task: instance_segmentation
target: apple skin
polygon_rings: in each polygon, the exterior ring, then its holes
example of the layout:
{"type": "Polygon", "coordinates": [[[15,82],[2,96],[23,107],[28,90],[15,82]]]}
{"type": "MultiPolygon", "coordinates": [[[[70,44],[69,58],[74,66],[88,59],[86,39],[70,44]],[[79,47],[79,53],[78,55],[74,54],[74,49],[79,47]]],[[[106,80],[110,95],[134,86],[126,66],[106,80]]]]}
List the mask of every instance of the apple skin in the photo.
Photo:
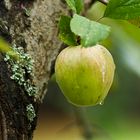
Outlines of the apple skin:
{"type": "Polygon", "coordinates": [[[64,95],[70,103],[71,103],[77,106],[91,106],[99,104],[101,104],[104,100],[107,95],[110,88],[112,84],[114,75],[115,67],[115,65],[113,59],[111,55],[107,49],[100,45],[96,45],[91,47],[86,48],[81,46],[72,47],[68,47],[61,52],[60,53],[57,58],[55,66],[55,71],[56,81],[58,84],[64,95]]]}

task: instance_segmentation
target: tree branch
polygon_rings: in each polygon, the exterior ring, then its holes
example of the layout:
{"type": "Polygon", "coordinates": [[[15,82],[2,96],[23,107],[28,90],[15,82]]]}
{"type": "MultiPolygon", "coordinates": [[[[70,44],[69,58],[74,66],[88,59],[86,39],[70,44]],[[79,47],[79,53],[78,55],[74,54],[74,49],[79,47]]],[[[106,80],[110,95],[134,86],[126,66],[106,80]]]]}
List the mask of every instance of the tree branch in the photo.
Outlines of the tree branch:
{"type": "Polygon", "coordinates": [[[34,67],[33,71],[34,75],[31,79],[26,69],[24,76],[25,75],[24,81],[29,81],[30,78],[32,82],[38,90],[36,96],[30,96],[25,89],[25,87],[20,85],[17,81],[11,79],[11,75],[16,73],[10,70],[12,66],[4,61],[4,55],[0,53],[0,115],[0,140],[18,140],[31,140],[33,135],[33,130],[35,129],[38,113],[39,106],[42,102],[43,98],[46,93],[48,81],[50,78],[52,65],[55,59],[58,54],[62,44],[58,38],[58,29],[57,27],[59,18],[63,13],[68,14],[67,6],[60,0],[42,0],[44,1],[36,0],[27,1],[15,0],[12,1],[8,0],[0,0],[0,35],[9,43],[11,47],[23,48],[24,52],[30,55],[34,61],[34,67]],[[31,107],[28,110],[27,107],[31,107]]]}

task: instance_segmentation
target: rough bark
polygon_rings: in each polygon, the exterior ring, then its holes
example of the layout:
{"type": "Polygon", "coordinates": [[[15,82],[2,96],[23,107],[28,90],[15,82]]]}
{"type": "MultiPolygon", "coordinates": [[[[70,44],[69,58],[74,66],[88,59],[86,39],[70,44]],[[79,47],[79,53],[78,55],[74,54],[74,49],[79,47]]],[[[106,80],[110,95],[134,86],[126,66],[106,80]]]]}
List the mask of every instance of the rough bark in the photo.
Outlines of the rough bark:
{"type": "Polygon", "coordinates": [[[37,118],[36,116],[32,122],[27,118],[27,111],[26,109],[27,105],[32,104],[35,109],[35,113],[37,114],[39,106],[45,94],[47,89],[47,85],[51,72],[51,68],[52,64],[58,53],[62,43],[58,40],[57,36],[58,32],[57,27],[58,20],[61,14],[64,13],[66,14],[66,7],[61,0],[0,0],[0,35],[11,44],[16,44],[17,47],[23,47],[26,52],[30,54],[35,62],[34,65],[34,76],[32,80],[34,84],[38,89],[38,93],[36,97],[32,97],[28,96],[28,95],[23,87],[18,85],[15,81],[10,78],[11,74],[11,70],[7,64],[4,60],[4,54],[0,54],[0,140],[31,140],[33,135],[33,130],[35,129],[37,118]]]}

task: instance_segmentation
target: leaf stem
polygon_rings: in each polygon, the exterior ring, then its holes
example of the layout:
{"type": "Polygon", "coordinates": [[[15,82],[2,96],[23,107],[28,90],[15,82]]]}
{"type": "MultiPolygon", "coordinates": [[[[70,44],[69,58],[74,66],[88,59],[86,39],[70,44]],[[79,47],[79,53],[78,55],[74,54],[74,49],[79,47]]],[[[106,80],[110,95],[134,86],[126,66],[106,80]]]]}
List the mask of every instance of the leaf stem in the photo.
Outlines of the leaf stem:
{"type": "Polygon", "coordinates": [[[102,16],[100,17],[95,21],[98,22],[105,17],[102,16]]]}

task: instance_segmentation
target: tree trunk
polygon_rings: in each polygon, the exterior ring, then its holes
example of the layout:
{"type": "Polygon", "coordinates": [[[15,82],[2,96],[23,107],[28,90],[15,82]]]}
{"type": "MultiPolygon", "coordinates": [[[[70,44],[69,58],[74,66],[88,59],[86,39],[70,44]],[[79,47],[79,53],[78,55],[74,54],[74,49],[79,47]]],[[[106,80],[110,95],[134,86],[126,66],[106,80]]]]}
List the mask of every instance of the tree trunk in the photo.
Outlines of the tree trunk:
{"type": "MultiPolygon", "coordinates": [[[[33,71],[34,75],[31,80],[33,84],[37,89],[37,93],[36,96],[28,96],[27,92],[23,86],[18,84],[15,80],[11,79],[12,72],[9,64],[4,61],[5,54],[0,53],[0,140],[31,140],[33,136],[33,131],[36,126],[38,110],[47,89],[47,85],[51,72],[51,68],[54,61],[58,53],[62,43],[58,40],[57,35],[58,34],[57,25],[61,14],[67,14],[66,5],[60,0],[0,0],[0,34],[11,46],[22,47],[26,53],[30,54],[34,62],[34,67],[33,71]],[[30,110],[26,109],[30,106],[30,110]],[[32,115],[30,119],[28,115],[32,115]]],[[[29,80],[28,75],[24,80],[29,80]]]]}

